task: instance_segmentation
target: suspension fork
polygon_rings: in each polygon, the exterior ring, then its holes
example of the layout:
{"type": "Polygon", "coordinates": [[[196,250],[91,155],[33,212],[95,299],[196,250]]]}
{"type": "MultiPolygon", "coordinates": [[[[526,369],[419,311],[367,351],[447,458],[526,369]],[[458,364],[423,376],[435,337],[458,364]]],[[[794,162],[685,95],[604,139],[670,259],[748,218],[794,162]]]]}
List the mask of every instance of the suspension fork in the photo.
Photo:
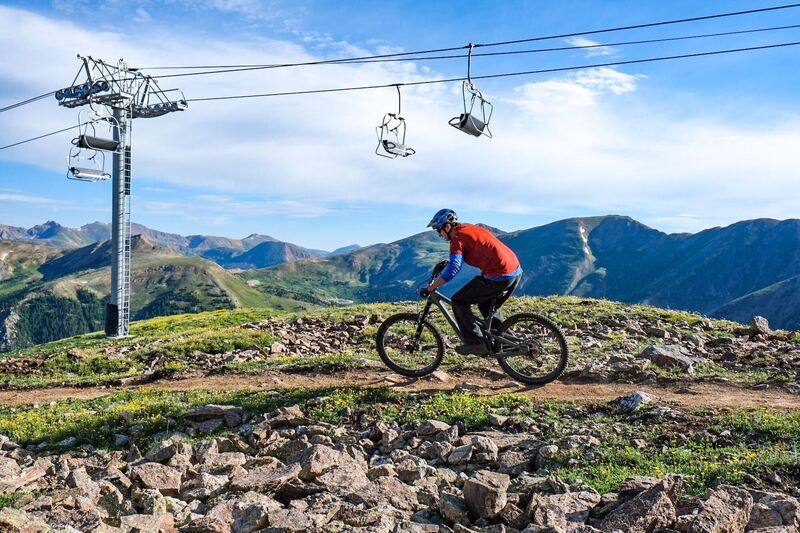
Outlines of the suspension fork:
{"type": "Polygon", "coordinates": [[[413,344],[413,349],[416,350],[421,339],[422,334],[424,325],[424,321],[428,314],[432,305],[432,301],[428,299],[423,309],[418,315],[417,325],[414,339],[413,344]]]}

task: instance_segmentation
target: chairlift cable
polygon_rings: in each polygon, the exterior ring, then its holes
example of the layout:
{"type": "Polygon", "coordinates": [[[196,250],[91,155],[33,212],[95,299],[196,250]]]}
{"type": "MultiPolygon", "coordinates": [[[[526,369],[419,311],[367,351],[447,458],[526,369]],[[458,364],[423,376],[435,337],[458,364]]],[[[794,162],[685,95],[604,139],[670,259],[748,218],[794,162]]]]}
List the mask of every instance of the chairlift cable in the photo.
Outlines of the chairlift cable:
{"type": "Polygon", "coordinates": [[[612,32],[676,24],[727,17],[766,12],[800,7],[799,3],[747,10],[680,19],[634,25],[589,31],[564,34],[541,37],[537,37],[482,44],[476,44],[475,47],[494,46],[500,46],[545,40],[589,35],[612,32]]]}
{"type": "MultiPolygon", "coordinates": [[[[159,79],[174,77],[253,70],[315,65],[345,63],[367,60],[394,58],[434,53],[447,52],[466,49],[469,45],[418,51],[335,59],[293,63],[244,65],[214,65],[192,66],[167,66],[139,67],[139,70],[146,70],[211,69],[221,69],[223,70],[191,73],[168,74],[154,77],[159,79]]],[[[775,6],[734,12],[729,12],[703,16],[662,21],[586,31],[544,36],[488,43],[475,44],[475,48],[501,46],[530,42],[614,32],[677,24],[697,21],[759,13],[800,7],[800,3],[775,6]]]]}
{"type": "MultiPolygon", "coordinates": [[[[221,70],[217,72],[202,72],[157,76],[153,78],[185,76],[275,68],[316,65],[345,64],[354,64],[452,59],[465,58],[468,54],[457,54],[433,56],[411,57],[394,57],[422,54],[461,50],[467,47],[459,47],[403,53],[319,61],[314,62],[261,65],[235,65],[164,67],[149,67],[149,69],[187,69],[220,68],[232,70],[221,70]]],[[[472,53],[472,57],[488,57],[587,49],[668,42],[726,36],[738,35],[800,28],[800,24],[789,25],[722,32],[672,37],[585,45],[568,46],[497,52],[472,53]]],[[[55,94],[56,90],[0,108],[0,113],[12,110],[55,94]]],[[[773,9],[795,7],[796,5],[774,7],[773,9]]],[[[474,45],[477,46],[491,46],[494,44],[474,45]]]]}
{"type": "MultiPolygon", "coordinates": [[[[733,53],[786,47],[800,45],[800,41],[781,43],[741,48],[703,52],[620,61],[554,68],[473,76],[472,79],[489,79],[558,72],[645,63],[726,54],[733,53]]],[[[315,94],[387,88],[399,85],[395,82],[388,84],[382,84],[296,91],[210,97],[187,99],[188,102],[241,99],[250,98],[315,94]]],[[[463,77],[403,82],[402,85],[411,86],[446,83],[465,81],[463,77]]]]}
{"type": "MultiPolygon", "coordinates": [[[[650,58],[555,68],[483,75],[473,77],[473,79],[489,79],[558,72],[634,64],[708,56],[750,51],[780,48],[800,45],[800,41],[791,42],[742,48],[721,50],[650,58]]],[[[345,87],[337,88],[269,93],[187,99],[186,102],[195,102],[254,98],[328,93],[387,88],[400,85],[413,86],[464,81],[464,78],[447,78],[449,79],[427,80],[377,85],[345,87]]],[[[72,126],[4,146],[0,147],[3,150],[79,127],[89,123],[85,122],[76,126],[72,126]]]]}
{"type": "Polygon", "coordinates": [[[14,109],[28,104],[53,95],[57,91],[50,91],[50,92],[37,96],[0,108],[0,113],[14,109]]]}
{"type": "Polygon", "coordinates": [[[89,123],[89,121],[76,125],[75,125],[31,138],[11,144],[4,146],[0,147],[0,150],[4,150],[13,147],[26,143],[50,136],[67,131],[73,129],[78,128],[89,123]]]}
{"type": "MultiPolygon", "coordinates": [[[[593,44],[531,49],[497,52],[473,53],[471,57],[486,57],[529,54],[533,53],[563,51],[600,48],[616,47],[630,45],[648,44],[725,36],[790,29],[800,28],[800,24],[792,25],[714,33],[691,35],[663,38],[593,44]]],[[[430,60],[467,58],[468,54],[455,54],[451,55],[429,56],[405,58],[366,60],[359,60],[351,61],[341,64],[359,64],[372,63],[425,61],[430,60]]]]}

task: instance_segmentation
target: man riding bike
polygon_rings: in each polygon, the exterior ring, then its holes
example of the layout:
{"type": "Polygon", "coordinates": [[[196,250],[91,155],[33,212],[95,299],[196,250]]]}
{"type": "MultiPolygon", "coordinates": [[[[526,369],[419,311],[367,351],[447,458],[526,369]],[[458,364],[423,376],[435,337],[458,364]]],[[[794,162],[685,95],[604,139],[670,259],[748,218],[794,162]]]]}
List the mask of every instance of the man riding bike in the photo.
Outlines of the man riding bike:
{"type": "MultiPolygon", "coordinates": [[[[480,269],[481,275],[475,277],[453,295],[452,304],[455,318],[459,325],[464,337],[464,344],[455,348],[457,353],[463,354],[485,355],[488,351],[483,341],[479,321],[472,312],[471,307],[475,303],[484,317],[489,314],[492,301],[517,282],[522,273],[520,263],[514,252],[487,230],[479,226],[457,222],[457,214],[449,209],[440,209],[427,226],[438,232],[439,236],[450,242],[449,262],[441,275],[429,284],[425,291],[430,293],[449,281],[458,273],[464,263],[480,269]]],[[[494,316],[502,322],[502,317],[498,310],[494,316]]]]}

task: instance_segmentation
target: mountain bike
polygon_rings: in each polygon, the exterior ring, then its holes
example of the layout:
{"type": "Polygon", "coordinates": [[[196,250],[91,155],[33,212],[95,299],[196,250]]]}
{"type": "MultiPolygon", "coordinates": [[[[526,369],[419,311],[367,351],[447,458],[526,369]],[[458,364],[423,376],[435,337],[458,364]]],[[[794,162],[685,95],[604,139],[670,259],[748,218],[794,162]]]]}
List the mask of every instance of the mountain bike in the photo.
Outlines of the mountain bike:
{"type": "MultiPolygon", "coordinates": [[[[482,337],[488,352],[484,357],[494,357],[505,372],[514,379],[527,385],[542,385],[554,381],[562,374],[568,363],[568,348],[564,335],[556,324],[548,318],[532,313],[514,314],[501,322],[495,318],[495,312],[511,295],[516,287],[516,283],[491,301],[491,310],[481,322],[482,337]]],[[[376,342],[379,355],[385,364],[396,373],[408,377],[422,377],[433,373],[442,362],[445,350],[445,344],[442,332],[428,319],[434,307],[440,310],[449,324],[463,342],[464,336],[448,306],[452,309],[452,301],[437,290],[428,294],[423,288],[419,294],[427,300],[421,312],[398,313],[387,318],[378,329],[376,342]]],[[[448,261],[442,261],[436,265],[426,286],[441,273],[448,261]]]]}

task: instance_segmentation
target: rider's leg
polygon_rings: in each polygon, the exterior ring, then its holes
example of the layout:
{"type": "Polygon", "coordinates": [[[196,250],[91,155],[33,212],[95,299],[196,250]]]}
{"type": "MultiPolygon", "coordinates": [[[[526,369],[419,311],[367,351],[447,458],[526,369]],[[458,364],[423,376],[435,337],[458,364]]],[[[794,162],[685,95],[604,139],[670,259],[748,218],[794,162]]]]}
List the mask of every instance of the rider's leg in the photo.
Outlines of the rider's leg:
{"type": "Polygon", "coordinates": [[[452,299],[454,315],[464,338],[465,344],[477,344],[482,343],[481,323],[474,315],[471,310],[472,304],[478,304],[480,311],[484,317],[488,314],[492,299],[496,297],[510,285],[504,281],[500,282],[488,280],[480,276],[477,276],[454,294],[452,299]]]}
{"type": "Polygon", "coordinates": [[[495,293],[488,299],[478,303],[478,307],[483,318],[486,319],[491,311],[491,306],[494,299],[496,307],[494,311],[492,327],[497,327],[504,319],[504,317],[500,310],[500,306],[505,302],[505,299],[501,300],[496,300],[496,297],[500,295],[510,287],[514,280],[502,281],[491,281],[487,280],[487,282],[493,286],[495,293]]]}
{"type": "Polygon", "coordinates": [[[471,309],[472,305],[481,301],[485,298],[485,291],[484,280],[480,276],[476,276],[454,294],[452,298],[452,306],[455,318],[462,333],[464,344],[477,344],[481,342],[482,337],[479,324],[471,309]]]}

